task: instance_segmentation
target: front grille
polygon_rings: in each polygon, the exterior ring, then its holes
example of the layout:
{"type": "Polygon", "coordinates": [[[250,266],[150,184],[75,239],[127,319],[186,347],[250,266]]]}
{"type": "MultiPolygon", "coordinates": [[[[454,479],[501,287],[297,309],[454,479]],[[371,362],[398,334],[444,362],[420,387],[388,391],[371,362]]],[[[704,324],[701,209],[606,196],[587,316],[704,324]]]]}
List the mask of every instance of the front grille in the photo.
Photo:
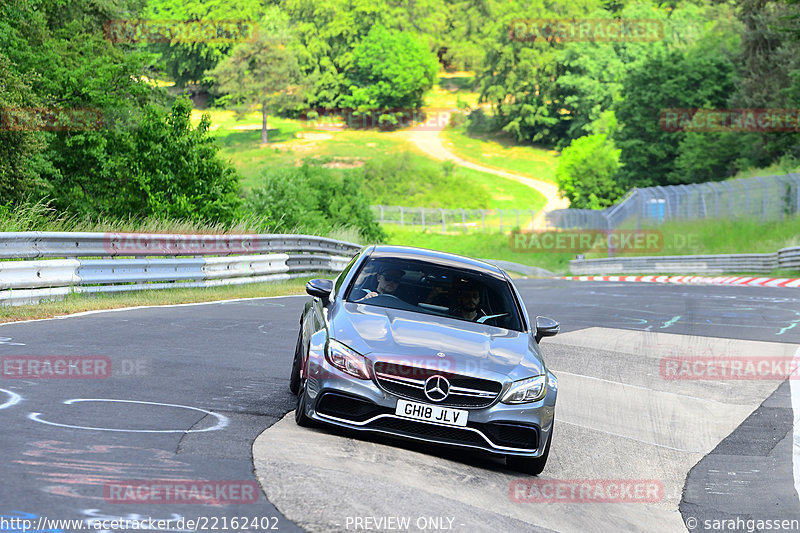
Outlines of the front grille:
{"type": "Polygon", "coordinates": [[[321,414],[356,422],[362,422],[374,416],[391,411],[383,408],[368,401],[339,393],[325,392],[316,405],[316,411],[321,414]]]}
{"type": "Polygon", "coordinates": [[[435,404],[444,406],[480,408],[489,406],[493,403],[502,389],[502,384],[496,381],[461,375],[434,369],[383,361],[379,361],[374,364],[377,381],[380,387],[386,391],[395,395],[413,400],[431,403],[424,392],[424,383],[430,376],[439,375],[446,377],[450,384],[450,392],[447,398],[435,404]]]}
{"type": "Polygon", "coordinates": [[[387,418],[381,418],[369,424],[369,429],[380,429],[389,431],[393,433],[407,436],[424,437],[447,443],[465,445],[487,446],[486,441],[479,435],[471,431],[460,429],[453,427],[447,427],[419,422],[385,417],[387,418]]]}

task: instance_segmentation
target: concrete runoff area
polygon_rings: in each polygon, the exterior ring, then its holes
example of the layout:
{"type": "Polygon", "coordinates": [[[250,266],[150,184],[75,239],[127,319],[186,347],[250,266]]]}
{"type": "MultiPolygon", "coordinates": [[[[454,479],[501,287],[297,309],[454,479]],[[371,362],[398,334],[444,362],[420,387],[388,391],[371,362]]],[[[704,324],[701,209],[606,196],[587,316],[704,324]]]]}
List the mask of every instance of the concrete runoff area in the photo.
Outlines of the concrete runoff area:
{"type": "MultiPolygon", "coordinates": [[[[786,381],[782,379],[675,379],[664,377],[663,357],[752,357],[793,358],[798,352],[797,345],[592,327],[563,334],[542,343],[547,364],[560,380],[553,444],[546,469],[537,479],[510,471],[499,458],[377,437],[355,436],[338,429],[304,429],[296,426],[291,413],[261,434],[252,446],[256,473],[269,501],[288,518],[309,531],[364,530],[365,519],[378,530],[389,530],[387,517],[410,519],[410,531],[443,529],[430,526],[429,518],[451,519],[452,531],[607,531],[611,528],[624,531],[687,531],[679,507],[689,471],[747,420],[786,381]],[[534,495],[517,502],[513,490],[516,480],[574,484],[583,479],[597,483],[648,480],[660,483],[663,489],[656,501],[624,503],[537,501],[534,495]],[[375,527],[380,518],[384,527],[375,527]]],[[[714,465],[724,466],[724,457],[719,456],[714,465]]]]}

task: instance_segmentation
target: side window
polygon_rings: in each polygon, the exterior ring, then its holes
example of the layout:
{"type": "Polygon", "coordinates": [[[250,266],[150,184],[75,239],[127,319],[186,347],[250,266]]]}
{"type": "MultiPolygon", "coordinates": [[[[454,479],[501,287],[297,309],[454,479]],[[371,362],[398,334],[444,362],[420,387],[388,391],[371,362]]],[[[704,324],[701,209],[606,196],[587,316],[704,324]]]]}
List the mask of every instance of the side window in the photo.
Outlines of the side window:
{"type": "Polygon", "coordinates": [[[354,256],[344,269],[335,280],[333,293],[337,294],[344,280],[355,263],[358,259],[362,253],[359,252],[354,256]]]}

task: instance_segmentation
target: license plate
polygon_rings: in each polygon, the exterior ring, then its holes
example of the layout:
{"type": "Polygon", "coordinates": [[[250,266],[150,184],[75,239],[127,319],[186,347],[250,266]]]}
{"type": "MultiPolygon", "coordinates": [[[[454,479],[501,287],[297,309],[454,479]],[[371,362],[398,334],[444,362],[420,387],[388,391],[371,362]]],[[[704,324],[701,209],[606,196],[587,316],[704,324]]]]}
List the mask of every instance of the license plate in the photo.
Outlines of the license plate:
{"type": "Polygon", "coordinates": [[[457,426],[467,426],[468,411],[464,410],[442,407],[434,405],[419,403],[398,399],[395,415],[402,417],[457,426]]]}

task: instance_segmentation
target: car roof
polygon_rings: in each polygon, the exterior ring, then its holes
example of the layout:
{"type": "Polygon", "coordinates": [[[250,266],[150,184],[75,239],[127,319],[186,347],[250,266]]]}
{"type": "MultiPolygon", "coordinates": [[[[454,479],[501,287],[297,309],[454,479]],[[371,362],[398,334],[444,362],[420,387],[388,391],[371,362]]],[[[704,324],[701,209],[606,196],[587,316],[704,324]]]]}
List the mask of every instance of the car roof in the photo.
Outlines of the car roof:
{"type": "Polygon", "coordinates": [[[505,274],[503,270],[496,266],[486,262],[451,253],[406,246],[386,245],[375,245],[368,252],[371,259],[390,258],[405,260],[415,260],[443,266],[469,269],[497,277],[505,278],[505,274]]]}

